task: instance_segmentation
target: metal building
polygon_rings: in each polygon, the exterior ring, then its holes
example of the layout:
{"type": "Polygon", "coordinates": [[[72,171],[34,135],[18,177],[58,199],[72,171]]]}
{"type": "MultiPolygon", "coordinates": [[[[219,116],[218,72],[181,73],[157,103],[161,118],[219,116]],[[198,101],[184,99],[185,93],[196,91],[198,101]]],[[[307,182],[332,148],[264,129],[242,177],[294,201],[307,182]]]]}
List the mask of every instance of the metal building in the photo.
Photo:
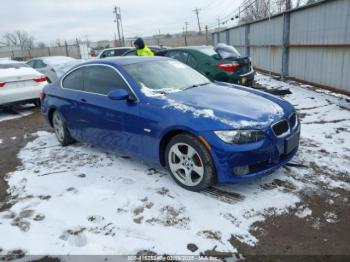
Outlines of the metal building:
{"type": "Polygon", "coordinates": [[[250,56],[256,68],[262,70],[327,89],[333,90],[350,95],[350,0],[325,0],[320,2],[299,8],[290,10],[261,20],[227,29],[223,31],[213,33],[213,41],[214,45],[220,42],[226,43],[234,46],[244,55],[250,56]]]}

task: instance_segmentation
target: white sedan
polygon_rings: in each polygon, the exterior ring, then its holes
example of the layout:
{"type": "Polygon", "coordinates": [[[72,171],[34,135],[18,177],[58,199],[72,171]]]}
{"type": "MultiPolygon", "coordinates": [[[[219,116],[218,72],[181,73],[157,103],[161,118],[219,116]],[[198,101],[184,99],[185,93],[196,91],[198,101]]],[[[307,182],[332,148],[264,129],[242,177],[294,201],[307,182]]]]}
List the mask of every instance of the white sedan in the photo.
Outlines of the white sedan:
{"type": "Polygon", "coordinates": [[[46,57],[40,57],[32,59],[27,62],[27,64],[33,68],[46,76],[49,83],[51,83],[58,79],[58,78],[74,66],[82,62],[82,60],[81,60],[66,56],[50,56],[46,57]]]}
{"type": "Polygon", "coordinates": [[[8,60],[0,60],[0,105],[4,105],[18,103],[26,103],[28,102],[33,103],[38,106],[40,104],[39,100],[43,87],[48,84],[46,77],[42,74],[25,64],[20,62],[8,60]]]}

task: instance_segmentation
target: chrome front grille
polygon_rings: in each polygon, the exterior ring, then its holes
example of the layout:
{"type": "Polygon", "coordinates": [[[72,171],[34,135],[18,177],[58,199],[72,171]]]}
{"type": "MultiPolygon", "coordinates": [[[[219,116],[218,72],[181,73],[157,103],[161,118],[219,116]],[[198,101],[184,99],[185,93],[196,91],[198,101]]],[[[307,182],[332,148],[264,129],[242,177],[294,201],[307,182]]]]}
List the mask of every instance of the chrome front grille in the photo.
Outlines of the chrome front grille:
{"type": "Polygon", "coordinates": [[[291,114],[288,119],[283,119],[273,124],[272,125],[272,129],[275,136],[279,137],[284,135],[288,133],[292,130],[296,128],[298,123],[297,116],[295,112],[291,114]]]}
{"type": "Polygon", "coordinates": [[[289,123],[290,127],[294,129],[296,127],[297,123],[297,118],[296,113],[292,113],[290,117],[289,118],[289,123]]]}

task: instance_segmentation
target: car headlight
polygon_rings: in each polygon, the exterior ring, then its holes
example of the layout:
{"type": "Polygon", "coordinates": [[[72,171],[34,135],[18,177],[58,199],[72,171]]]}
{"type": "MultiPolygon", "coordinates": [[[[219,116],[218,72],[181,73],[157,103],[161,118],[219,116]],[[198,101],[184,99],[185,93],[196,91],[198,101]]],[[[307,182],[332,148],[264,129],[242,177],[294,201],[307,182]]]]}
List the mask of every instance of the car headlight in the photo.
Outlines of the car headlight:
{"type": "Polygon", "coordinates": [[[220,139],[226,143],[237,144],[244,144],[257,142],[262,140],[265,138],[265,134],[263,131],[257,130],[227,130],[225,131],[214,131],[214,132],[220,139]]]}

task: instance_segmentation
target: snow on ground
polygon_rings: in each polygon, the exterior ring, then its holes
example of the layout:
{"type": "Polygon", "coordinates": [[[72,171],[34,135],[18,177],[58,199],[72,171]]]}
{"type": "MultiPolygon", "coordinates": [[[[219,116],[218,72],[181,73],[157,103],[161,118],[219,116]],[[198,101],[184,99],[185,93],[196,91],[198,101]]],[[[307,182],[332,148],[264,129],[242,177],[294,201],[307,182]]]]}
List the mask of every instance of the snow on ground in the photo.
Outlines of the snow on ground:
{"type": "Polygon", "coordinates": [[[33,106],[29,105],[22,105],[24,106],[17,107],[10,111],[6,110],[4,110],[0,108],[0,122],[11,120],[27,116],[33,113],[33,106]]]}
{"type": "MultiPolygon", "coordinates": [[[[256,79],[260,84],[277,87],[284,86],[291,89],[292,94],[284,97],[296,106],[303,124],[300,149],[293,162],[306,166],[281,168],[272,175],[248,183],[222,186],[200,193],[189,192],[176,185],[164,170],[158,170],[139,161],[84,144],[77,144],[67,147],[61,147],[52,133],[38,132],[36,139],[21,150],[19,156],[23,164],[17,171],[7,175],[12,207],[8,210],[0,213],[0,236],[0,249],[2,254],[15,249],[21,249],[28,254],[36,255],[41,254],[61,255],[66,254],[134,254],[140,250],[148,249],[161,254],[193,254],[186,248],[189,243],[195,244],[198,248],[194,254],[216,247],[217,251],[237,252],[229,241],[232,236],[243,242],[253,245],[258,241],[250,232],[254,223],[265,220],[266,216],[292,212],[301,219],[312,216],[312,210],[304,205],[300,205],[302,192],[338,189],[350,191],[349,177],[350,163],[350,140],[348,139],[350,130],[350,112],[337,105],[337,98],[324,93],[319,93],[272,79],[258,74],[256,79]]],[[[327,212],[323,214],[328,223],[337,223],[338,216],[333,212],[327,212]]],[[[321,221],[317,221],[316,229],[320,227],[321,221]]]]}

